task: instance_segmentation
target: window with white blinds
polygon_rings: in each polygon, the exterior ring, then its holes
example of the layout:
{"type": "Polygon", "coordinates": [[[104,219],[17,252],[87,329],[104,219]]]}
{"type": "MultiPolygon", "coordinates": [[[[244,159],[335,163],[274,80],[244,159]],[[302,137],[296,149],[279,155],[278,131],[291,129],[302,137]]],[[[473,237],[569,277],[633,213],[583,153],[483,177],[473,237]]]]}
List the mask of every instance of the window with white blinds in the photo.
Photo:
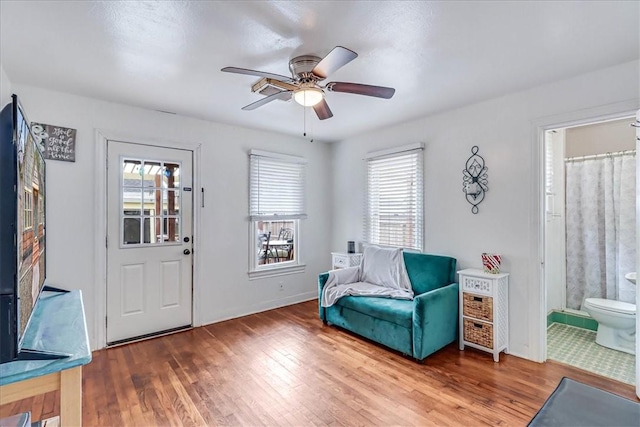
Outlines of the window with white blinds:
{"type": "Polygon", "coordinates": [[[423,250],[423,151],[421,147],[408,150],[378,156],[372,155],[367,160],[367,194],[365,218],[365,238],[368,243],[423,250]]]}
{"type": "Polygon", "coordinates": [[[305,184],[306,178],[306,162],[304,158],[252,150],[250,154],[250,217],[251,221],[282,219],[299,219],[306,218],[305,184]]]}

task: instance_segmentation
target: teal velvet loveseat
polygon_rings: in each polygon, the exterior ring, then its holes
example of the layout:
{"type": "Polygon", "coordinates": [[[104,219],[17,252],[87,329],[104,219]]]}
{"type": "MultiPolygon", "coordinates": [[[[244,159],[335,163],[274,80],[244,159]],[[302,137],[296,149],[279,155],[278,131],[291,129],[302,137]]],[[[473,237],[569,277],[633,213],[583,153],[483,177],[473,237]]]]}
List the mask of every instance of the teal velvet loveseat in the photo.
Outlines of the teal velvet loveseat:
{"type": "Polygon", "coordinates": [[[322,321],[343,328],[391,348],[421,361],[431,354],[457,339],[458,305],[458,285],[455,281],[456,259],[449,257],[418,253],[403,252],[406,269],[414,292],[414,300],[408,300],[363,296],[345,296],[329,307],[322,307],[321,302],[323,288],[327,281],[329,273],[319,274],[319,314],[322,321]]]}

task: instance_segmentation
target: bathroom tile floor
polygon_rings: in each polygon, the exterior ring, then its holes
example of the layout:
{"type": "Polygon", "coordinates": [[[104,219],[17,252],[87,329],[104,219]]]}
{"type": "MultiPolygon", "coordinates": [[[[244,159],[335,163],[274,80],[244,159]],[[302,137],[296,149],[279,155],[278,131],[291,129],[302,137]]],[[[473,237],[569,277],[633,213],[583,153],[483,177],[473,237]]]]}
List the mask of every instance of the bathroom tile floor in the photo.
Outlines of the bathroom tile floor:
{"type": "Polygon", "coordinates": [[[547,358],[560,362],[629,384],[635,384],[635,356],[630,354],[606,348],[595,343],[596,332],[559,323],[553,323],[547,330],[547,358]]]}

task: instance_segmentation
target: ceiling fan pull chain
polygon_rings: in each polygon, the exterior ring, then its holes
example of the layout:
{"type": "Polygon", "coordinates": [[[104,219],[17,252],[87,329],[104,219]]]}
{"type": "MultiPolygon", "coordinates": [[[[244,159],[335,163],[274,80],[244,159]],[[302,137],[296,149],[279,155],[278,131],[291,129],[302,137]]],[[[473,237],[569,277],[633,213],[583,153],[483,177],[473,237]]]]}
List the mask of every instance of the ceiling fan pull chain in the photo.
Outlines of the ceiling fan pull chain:
{"type": "Polygon", "coordinates": [[[314,136],[313,138],[314,132],[314,122],[312,119],[310,122],[309,137],[310,138],[309,140],[312,144],[314,141],[314,136]]]}
{"type": "Polygon", "coordinates": [[[303,107],[303,136],[306,137],[306,107],[303,107]]]}

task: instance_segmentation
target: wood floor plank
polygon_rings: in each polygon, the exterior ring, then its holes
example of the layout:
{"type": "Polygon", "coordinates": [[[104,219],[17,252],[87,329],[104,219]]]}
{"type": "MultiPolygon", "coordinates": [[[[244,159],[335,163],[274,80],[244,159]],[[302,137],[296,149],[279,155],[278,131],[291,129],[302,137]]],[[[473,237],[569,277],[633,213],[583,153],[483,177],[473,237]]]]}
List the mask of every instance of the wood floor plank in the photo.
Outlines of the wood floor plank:
{"type": "MultiPolygon", "coordinates": [[[[564,376],[577,380],[631,399],[635,399],[634,387],[554,362],[540,364],[503,354],[500,363],[494,363],[490,354],[470,349],[461,351],[453,344],[427,358],[423,364],[339,328],[323,325],[317,316],[316,302],[307,302],[149,340],[95,352],[92,362],[83,369],[83,421],[86,426],[131,426],[276,425],[280,426],[427,425],[526,425],[564,376]]],[[[0,407],[0,417],[28,409],[43,419],[59,414],[58,394],[49,393],[0,407]]]]}

